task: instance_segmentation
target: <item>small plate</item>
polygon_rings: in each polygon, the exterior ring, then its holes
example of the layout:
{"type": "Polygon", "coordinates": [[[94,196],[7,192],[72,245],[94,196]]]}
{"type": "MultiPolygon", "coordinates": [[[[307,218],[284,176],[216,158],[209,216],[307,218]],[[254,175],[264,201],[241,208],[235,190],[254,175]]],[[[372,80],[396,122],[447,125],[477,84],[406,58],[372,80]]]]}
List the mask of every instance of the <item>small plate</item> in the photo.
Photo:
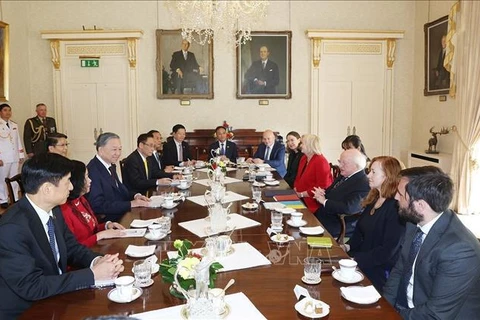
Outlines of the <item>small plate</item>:
{"type": "Polygon", "coordinates": [[[268,180],[264,180],[264,183],[267,185],[272,186],[276,186],[280,184],[281,183],[277,180],[273,180],[269,181],[268,180]]]}
{"type": "Polygon", "coordinates": [[[271,240],[277,243],[285,243],[289,242],[289,236],[286,234],[276,234],[270,237],[271,240]]]}
{"type": "Polygon", "coordinates": [[[323,234],[325,230],[320,226],[315,226],[317,227],[300,227],[300,232],[306,235],[318,235],[323,234]]]}
{"type": "MultiPolygon", "coordinates": [[[[363,296],[361,300],[358,300],[354,297],[344,295],[343,291],[341,291],[341,296],[345,299],[351,302],[362,305],[369,305],[375,303],[379,300],[381,296],[379,295],[375,297],[371,297],[371,299],[369,300],[364,298],[363,296]]],[[[347,287],[350,289],[350,288],[354,289],[355,288],[363,288],[365,287],[357,286],[351,286],[347,287]]]]}
{"type": "Polygon", "coordinates": [[[148,283],[144,285],[140,286],[140,285],[137,286],[143,288],[150,287],[152,284],[153,286],[154,281],[153,279],[150,279],[148,283]]]}
{"type": "Polygon", "coordinates": [[[151,233],[150,232],[146,232],[144,236],[147,239],[153,241],[160,240],[167,236],[167,234],[161,234],[157,237],[153,237],[151,233]]]}
{"type": "Polygon", "coordinates": [[[359,271],[355,271],[355,276],[351,279],[344,279],[341,275],[341,274],[340,270],[334,270],[332,273],[332,277],[338,281],[347,284],[352,284],[357,283],[363,280],[364,279],[364,275],[360,272],[359,271]]]}
{"type": "MultiPolygon", "coordinates": [[[[216,318],[217,319],[223,319],[227,317],[230,313],[231,311],[231,307],[228,305],[230,304],[225,303],[225,311],[222,313],[217,315],[216,318]]],[[[184,305],[181,310],[180,312],[182,319],[188,320],[189,318],[189,314],[188,310],[187,305],[184,305]]]]}
{"type": "Polygon", "coordinates": [[[172,209],[176,207],[179,203],[174,202],[172,206],[166,206],[166,204],[164,203],[162,204],[162,208],[168,209],[172,209]]]}
{"type": "MultiPolygon", "coordinates": [[[[158,272],[160,267],[160,265],[156,263],[152,266],[151,270],[151,274],[154,274],[158,272]]],[[[134,273],[134,268],[131,269],[132,273],[134,273]]]]}
{"type": "Polygon", "coordinates": [[[296,303],[295,306],[295,310],[301,314],[303,316],[311,319],[320,318],[324,317],[328,315],[330,311],[330,306],[322,301],[310,298],[304,298],[296,303]],[[318,306],[316,305],[321,305],[322,309],[322,313],[316,313],[315,310],[315,306],[318,306]],[[312,304],[312,312],[307,312],[306,307],[307,302],[312,304]]]}
{"type": "Polygon", "coordinates": [[[301,278],[302,282],[303,282],[310,285],[314,285],[318,284],[322,281],[321,277],[318,281],[313,281],[307,280],[305,276],[304,276],[301,278]]]}
{"type": "Polygon", "coordinates": [[[119,297],[118,293],[118,289],[113,289],[109,292],[107,296],[109,300],[110,300],[117,303],[129,303],[135,300],[142,295],[143,291],[142,289],[137,287],[133,287],[133,291],[131,300],[124,300],[119,297]]]}
{"type": "Polygon", "coordinates": [[[292,227],[302,227],[306,225],[308,221],[302,220],[298,223],[296,223],[292,220],[290,219],[286,221],[287,224],[292,227]]]}
{"type": "Polygon", "coordinates": [[[253,202],[248,202],[242,205],[243,210],[244,209],[249,210],[256,210],[258,208],[258,204],[253,202]]]}
{"type": "Polygon", "coordinates": [[[257,181],[253,182],[252,186],[259,187],[265,187],[266,185],[267,184],[260,182],[257,181]]]}
{"type": "Polygon", "coordinates": [[[274,210],[280,212],[282,213],[285,214],[291,214],[291,213],[296,211],[296,210],[292,208],[287,207],[285,208],[278,208],[274,210]]]}

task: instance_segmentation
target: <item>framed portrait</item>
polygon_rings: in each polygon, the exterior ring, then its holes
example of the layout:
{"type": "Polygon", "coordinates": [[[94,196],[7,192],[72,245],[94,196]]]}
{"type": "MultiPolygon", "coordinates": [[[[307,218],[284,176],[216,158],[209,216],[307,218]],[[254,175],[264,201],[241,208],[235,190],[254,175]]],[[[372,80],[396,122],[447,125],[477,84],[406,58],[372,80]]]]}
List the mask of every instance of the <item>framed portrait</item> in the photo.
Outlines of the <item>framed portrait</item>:
{"type": "Polygon", "coordinates": [[[434,95],[448,94],[450,86],[450,73],[445,68],[443,64],[446,52],[446,37],[448,29],[448,16],[445,16],[424,25],[425,39],[425,83],[424,94],[425,96],[434,95]]]}
{"type": "Polygon", "coordinates": [[[157,95],[157,99],[179,99],[183,100],[198,99],[213,99],[213,72],[214,68],[213,59],[213,40],[210,44],[200,45],[194,42],[190,43],[182,38],[181,30],[166,30],[158,29],[156,32],[156,49],[157,95]]]}
{"type": "Polygon", "coordinates": [[[271,32],[265,31],[256,31],[252,33],[252,40],[237,47],[237,65],[236,72],[237,86],[236,95],[238,99],[272,99],[276,98],[283,99],[291,99],[291,43],[292,31],[271,32]]]}
{"type": "Polygon", "coordinates": [[[0,101],[4,102],[8,101],[9,87],[9,25],[6,23],[0,21],[0,101]]]}

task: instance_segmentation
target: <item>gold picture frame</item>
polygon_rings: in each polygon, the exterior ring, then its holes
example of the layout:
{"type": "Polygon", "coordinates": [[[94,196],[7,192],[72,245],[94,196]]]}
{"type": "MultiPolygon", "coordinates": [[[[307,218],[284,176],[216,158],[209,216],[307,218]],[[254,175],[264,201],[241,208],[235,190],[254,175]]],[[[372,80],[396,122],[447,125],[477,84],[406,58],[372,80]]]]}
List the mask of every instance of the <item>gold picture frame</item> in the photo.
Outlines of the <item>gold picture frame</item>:
{"type": "Polygon", "coordinates": [[[4,22],[0,21],[0,80],[0,101],[7,102],[9,98],[9,24],[4,22]]]}
{"type": "Polygon", "coordinates": [[[213,76],[214,72],[213,49],[213,39],[210,44],[200,45],[194,42],[190,43],[188,50],[187,58],[185,59],[182,53],[182,48],[183,42],[181,30],[172,30],[156,29],[156,60],[157,82],[157,99],[178,99],[182,100],[199,99],[213,99],[214,95],[213,90],[213,76]]]}

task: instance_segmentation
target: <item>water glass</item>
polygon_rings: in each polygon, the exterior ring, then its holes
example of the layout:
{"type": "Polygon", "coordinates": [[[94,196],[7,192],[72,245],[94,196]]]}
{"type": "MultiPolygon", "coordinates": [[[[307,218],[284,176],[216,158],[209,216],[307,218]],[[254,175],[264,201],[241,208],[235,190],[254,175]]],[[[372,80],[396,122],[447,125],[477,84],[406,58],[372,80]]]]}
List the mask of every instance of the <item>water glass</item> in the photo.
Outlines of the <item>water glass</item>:
{"type": "Polygon", "coordinates": [[[310,282],[316,282],[320,281],[321,271],[321,259],[317,257],[308,257],[304,259],[304,275],[306,280],[310,282]]]}
{"type": "Polygon", "coordinates": [[[259,204],[261,200],[262,192],[260,188],[258,187],[252,187],[252,198],[257,202],[255,203],[259,204]]]}
{"type": "Polygon", "coordinates": [[[232,241],[228,235],[224,235],[217,237],[216,241],[217,247],[217,254],[220,256],[226,256],[230,250],[231,244],[232,246],[232,241]]]}
{"type": "Polygon", "coordinates": [[[217,253],[217,244],[216,237],[211,237],[206,239],[205,238],[205,242],[206,256],[213,259],[216,257],[217,253]]]}
{"type": "Polygon", "coordinates": [[[139,260],[134,262],[133,267],[136,285],[140,287],[144,287],[150,285],[151,277],[151,263],[145,260],[139,260]]]}
{"type": "Polygon", "coordinates": [[[274,229],[282,229],[282,226],[283,214],[274,210],[272,210],[271,213],[271,227],[274,229]]]}
{"type": "Polygon", "coordinates": [[[158,218],[157,221],[160,226],[160,231],[162,234],[166,234],[170,231],[171,227],[171,219],[172,218],[163,216],[163,217],[158,218]]]}
{"type": "Polygon", "coordinates": [[[249,178],[248,181],[250,182],[254,182],[256,180],[256,176],[255,165],[251,165],[249,166],[248,177],[249,178]]]}

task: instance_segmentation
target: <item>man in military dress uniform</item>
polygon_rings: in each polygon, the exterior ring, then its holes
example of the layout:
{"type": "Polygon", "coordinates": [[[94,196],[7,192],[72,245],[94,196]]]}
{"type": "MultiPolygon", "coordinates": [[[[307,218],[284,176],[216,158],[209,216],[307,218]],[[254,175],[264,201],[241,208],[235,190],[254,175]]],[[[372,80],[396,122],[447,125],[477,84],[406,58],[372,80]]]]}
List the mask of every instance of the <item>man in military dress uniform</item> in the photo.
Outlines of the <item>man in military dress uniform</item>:
{"type": "MultiPolygon", "coordinates": [[[[19,134],[18,125],[14,122],[10,120],[12,114],[11,107],[7,104],[1,104],[0,107],[0,206],[5,209],[8,205],[8,194],[5,181],[6,176],[10,178],[19,173],[19,163],[24,161],[24,152],[19,134]]],[[[12,184],[14,193],[16,199],[18,195],[18,187],[17,183],[12,184]]]]}
{"type": "Polygon", "coordinates": [[[24,141],[26,152],[30,159],[34,154],[38,154],[46,152],[46,147],[45,143],[47,135],[57,132],[56,123],[54,118],[48,117],[46,116],[47,112],[47,108],[45,104],[39,103],[36,107],[37,116],[29,119],[26,121],[24,129],[24,141]]]}

